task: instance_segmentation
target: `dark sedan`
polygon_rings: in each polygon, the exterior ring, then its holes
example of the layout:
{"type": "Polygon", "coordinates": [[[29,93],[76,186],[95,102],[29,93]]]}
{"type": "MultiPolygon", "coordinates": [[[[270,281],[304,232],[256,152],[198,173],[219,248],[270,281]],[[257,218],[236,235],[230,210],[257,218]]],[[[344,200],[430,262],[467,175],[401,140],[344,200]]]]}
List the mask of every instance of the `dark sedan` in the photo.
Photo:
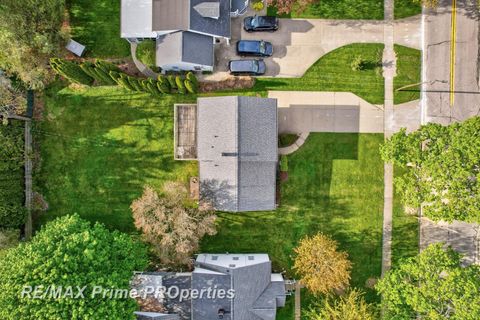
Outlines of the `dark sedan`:
{"type": "Polygon", "coordinates": [[[254,40],[242,40],[237,42],[237,54],[242,56],[246,56],[248,55],[266,57],[272,56],[273,52],[273,48],[272,43],[261,40],[262,41],[254,40]]]}
{"type": "Polygon", "coordinates": [[[249,16],[251,17],[246,17],[244,20],[244,28],[247,32],[260,31],[275,31],[278,29],[279,25],[279,21],[277,17],[265,16],[249,16]]]}
{"type": "Polygon", "coordinates": [[[266,70],[266,66],[264,60],[259,60],[252,59],[248,60],[233,60],[229,62],[229,70],[231,74],[236,75],[261,75],[265,74],[266,70]]]}

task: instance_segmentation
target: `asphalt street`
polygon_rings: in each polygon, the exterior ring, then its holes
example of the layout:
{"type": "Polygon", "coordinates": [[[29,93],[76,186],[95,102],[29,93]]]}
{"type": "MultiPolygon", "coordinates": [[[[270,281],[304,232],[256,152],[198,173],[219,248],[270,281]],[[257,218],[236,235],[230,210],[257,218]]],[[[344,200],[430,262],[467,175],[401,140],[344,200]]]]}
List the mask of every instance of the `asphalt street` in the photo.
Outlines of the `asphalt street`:
{"type": "Polygon", "coordinates": [[[423,16],[424,47],[423,76],[423,94],[422,123],[432,122],[444,124],[465,120],[480,113],[479,66],[479,8],[476,0],[441,0],[437,9],[425,9],[423,16]]]}

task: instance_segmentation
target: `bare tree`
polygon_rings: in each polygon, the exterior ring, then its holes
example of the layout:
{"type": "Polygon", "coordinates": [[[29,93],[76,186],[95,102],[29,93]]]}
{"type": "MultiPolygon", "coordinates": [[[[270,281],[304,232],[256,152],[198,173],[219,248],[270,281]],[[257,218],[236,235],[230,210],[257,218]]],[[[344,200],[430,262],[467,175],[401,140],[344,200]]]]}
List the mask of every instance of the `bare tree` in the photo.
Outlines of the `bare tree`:
{"type": "Polygon", "coordinates": [[[141,197],[132,203],[131,208],[136,228],[143,232],[143,238],[152,245],[155,253],[159,258],[161,262],[167,265],[171,265],[188,264],[192,254],[198,250],[200,241],[204,235],[214,235],[216,231],[215,221],[216,217],[213,212],[207,207],[196,208],[185,203],[187,192],[186,188],[182,184],[173,182],[165,183],[162,195],[159,195],[152,187],[146,186],[141,197]]]}

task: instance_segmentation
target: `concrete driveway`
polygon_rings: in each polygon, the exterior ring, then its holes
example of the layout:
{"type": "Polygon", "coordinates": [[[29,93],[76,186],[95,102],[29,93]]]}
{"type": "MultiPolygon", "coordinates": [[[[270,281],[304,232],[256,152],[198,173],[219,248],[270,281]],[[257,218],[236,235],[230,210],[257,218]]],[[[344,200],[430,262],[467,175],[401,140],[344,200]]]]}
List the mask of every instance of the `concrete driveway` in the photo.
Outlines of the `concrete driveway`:
{"type": "MultiPolygon", "coordinates": [[[[312,65],[325,54],[342,46],[353,43],[384,43],[384,21],[354,20],[297,19],[280,19],[280,27],[277,32],[246,33],[242,28],[243,18],[234,18],[232,22],[232,39],[230,45],[223,43],[216,46],[216,69],[220,76],[227,71],[228,60],[239,59],[235,51],[235,44],[239,39],[252,40],[258,40],[262,39],[271,42],[274,46],[274,53],[273,57],[265,59],[267,66],[267,76],[276,77],[301,77],[308,69],[312,65]]],[[[416,48],[420,48],[420,16],[397,21],[394,25],[395,31],[395,41],[399,44],[416,48]]]]}
{"type": "Polygon", "coordinates": [[[360,98],[352,93],[346,92],[315,92],[269,91],[268,98],[276,98],[278,102],[278,119],[279,133],[335,132],[364,133],[384,133],[384,119],[383,110],[380,106],[373,105],[360,98]]]}

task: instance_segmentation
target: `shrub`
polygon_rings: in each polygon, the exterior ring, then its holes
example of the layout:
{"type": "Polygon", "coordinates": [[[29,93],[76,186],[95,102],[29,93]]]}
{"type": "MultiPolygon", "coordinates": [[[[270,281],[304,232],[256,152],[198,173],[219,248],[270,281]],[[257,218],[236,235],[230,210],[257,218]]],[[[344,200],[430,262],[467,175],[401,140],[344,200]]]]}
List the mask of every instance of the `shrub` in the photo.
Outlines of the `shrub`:
{"type": "Polygon", "coordinates": [[[58,74],[71,81],[80,84],[90,86],[93,82],[93,78],[83,71],[81,67],[77,63],[57,58],[53,58],[50,60],[50,64],[53,70],[57,72],[58,74]]]}
{"type": "Polygon", "coordinates": [[[187,79],[184,82],[185,87],[188,92],[194,94],[197,92],[197,89],[194,83],[191,81],[187,79]]]}
{"type": "Polygon", "coordinates": [[[171,89],[177,89],[176,79],[174,75],[168,75],[167,77],[167,81],[169,82],[171,89]]]}
{"type": "Polygon", "coordinates": [[[160,75],[158,78],[157,85],[158,89],[161,93],[166,94],[170,93],[170,84],[168,80],[164,77],[160,75]]]}
{"type": "Polygon", "coordinates": [[[140,92],[144,92],[145,90],[142,84],[141,80],[138,79],[130,76],[126,76],[128,77],[128,81],[132,87],[133,87],[135,91],[140,92]]]}
{"type": "Polygon", "coordinates": [[[132,299],[113,299],[99,295],[92,297],[93,286],[97,285],[117,289],[129,289],[133,271],[143,271],[148,263],[146,247],[132,239],[129,235],[114,231],[110,231],[101,224],[92,225],[77,215],[60,217],[46,224],[30,241],[7,251],[0,261],[0,318],[5,320],[26,319],[135,319],[134,313],[137,309],[137,303],[132,299]],[[49,298],[40,300],[20,295],[24,286],[41,285],[51,288],[85,286],[83,299],[68,297],[60,299],[49,298]]]}
{"type": "Polygon", "coordinates": [[[284,172],[288,172],[288,157],[286,155],[282,155],[280,161],[280,171],[284,172]]]}
{"type": "Polygon", "coordinates": [[[192,72],[188,72],[186,75],[186,79],[190,81],[195,87],[198,87],[198,80],[194,73],[192,72]]]}
{"type": "Polygon", "coordinates": [[[20,235],[20,231],[17,229],[0,229],[0,251],[3,250],[15,247],[19,243],[20,235]]]}
{"type": "Polygon", "coordinates": [[[121,73],[120,76],[117,81],[118,81],[119,85],[123,87],[125,89],[129,91],[136,91],[136,87],[135,89],[130,83],[129,78],[126,74],[121,73]]]}
{"type": "Polygon", "coordinates": [[[184,81],[180,75],[176,76],[175,81],[177,87],[178,93],[182,94],[186,94],[186,90],[185,86],[184,81]]]}
{"type": "Polygon", "coordinates": [[[110,71],[109,74],[110,77],[119,85],[120,85],[119,80],[121,76],[122,75],[118,72],[114,71],[110,71]]]}
{"type": "Polygon", "coordinates": [[[6,126],[0,125],[0,158],[0,228],[16,228],[24,224],[27,211],[24,206],[24,177],[23,173],[24,157],[24,147],[23,124],[17,121],[9,121],[6,126]]]}
{"type": "Polygon", "coordinates": [[[252,5],[252,9],[254,9],[256,11],[260,11],[264,9],[264,5],[262,1],[258,1],[260,2],[253,2],[252,5]]]}
{"type": "Polygon", "coordinates": [[[156,63],[156,45],[155,41],[149,40],[145,40],[138,44],[136,54],[137,58],[148,67],[155,67],[156,63]]]}

